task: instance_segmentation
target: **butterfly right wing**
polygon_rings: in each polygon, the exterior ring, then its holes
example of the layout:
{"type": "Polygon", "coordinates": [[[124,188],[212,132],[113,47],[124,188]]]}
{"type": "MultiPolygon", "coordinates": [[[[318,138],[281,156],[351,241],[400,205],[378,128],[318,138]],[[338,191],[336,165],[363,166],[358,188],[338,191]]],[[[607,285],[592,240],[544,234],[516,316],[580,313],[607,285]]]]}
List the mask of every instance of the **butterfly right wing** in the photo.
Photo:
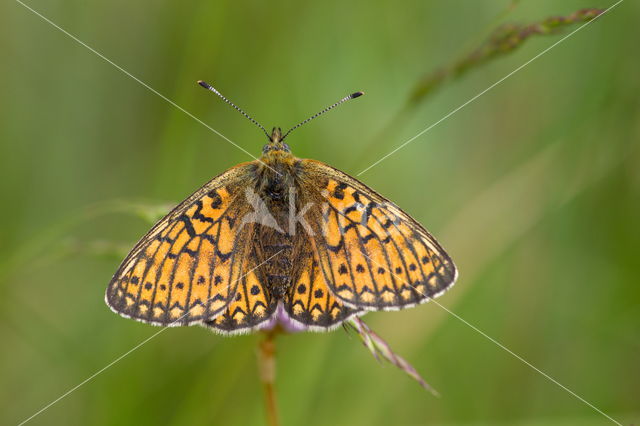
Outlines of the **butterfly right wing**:
{"type": "Polygon", "coordinates": [[[305,186],[307,199],[316,207],[311,209],[310,224],[315,224],[314,234],[320,265],[328,285],[336,298],[346,305],[365,310],[385,310],[402,308],[425,302],[440,295],[456,281],[457,271],[453,261],[435,239],[416,221],[392,203],[356,179],[334,168],[315,160],[304,160],[305,181],[313,183],[305,186]]]}
{"type": "Polygon", "coordinates": [[[111,309],[123,316],[152,324],[170,326],[197,323],[210,319],[221,313],[235,297],[238,284],[247,265],[248,244],[253,224],[242,224],[242,218],[250,208],[244,197],[244,191],[250,183],[251,172],[255,167],[254,163],[243,163],[227,171],[213,179],[180,204],[171,212],[157,223],[136,245],[121,265],[108,286],[105,299],[111,309]]]}

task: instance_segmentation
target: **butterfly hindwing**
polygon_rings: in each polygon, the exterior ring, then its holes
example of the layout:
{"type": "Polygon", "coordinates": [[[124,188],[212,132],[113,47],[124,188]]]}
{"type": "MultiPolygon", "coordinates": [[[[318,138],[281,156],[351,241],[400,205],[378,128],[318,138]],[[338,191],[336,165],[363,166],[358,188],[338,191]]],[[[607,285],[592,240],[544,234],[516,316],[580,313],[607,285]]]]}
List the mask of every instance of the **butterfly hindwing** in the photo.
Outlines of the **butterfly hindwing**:
{"type": "Polygon", "coordinates": [[[187,325],[211,318],[223,311],[236,295],[236,288],[243,272],[246,268],[247,235],[251,234],[251,226],[243,225],[240,220],[249,208],[242,193],[246,183],[247,169],[252,166],[248,163],[239,165],[211,180],[162,219],[139,241],[120,267],[109,284],[106,295],[107,304],[115,311],[124,316],[159,325],[187,325]]]}
{"type": "Polygon", "coordinates": [[[320,223],[315,228],[315,237],[321,268],[329,288],[338,299],[351,306],[367,310],[394,309],[411,306],[436,297],[454,283],[457,274],[455,266],[445,251],[423,227],[406,213],[362,183],[340,171],[318,161],[304,159],[308,174],[307,179],[320,184],[319,193],[315,197],[320,206],[314,210],[313,223],[320,223]]]}
{"type": "Polygon", "coordinates": [[[224,334],[235,334],[252,331],[270,318],[274,311],[277,301],[269,293],[263,284],[264,279],[261,279],[260,268],[261,263],[258,263],[254,252],[251,256],[247,256],[235,295],[222,314],[204,323],[206,326],[224,334]]]}
{"type": "Polygon", "coordinates": [[[301,253],[297,260],[299,266],[291,287],[284,301],[284,307],[288,315],[295,321],[312,330],[321,331],[326,331],[335,327],[352,316],[358,314],[359,310],[347,306],[332,294],[320,269],[319,259],[315,247],[315,241],[307,236],[303,236],[309,242],[303,246],[305,251],[301,253]]]}

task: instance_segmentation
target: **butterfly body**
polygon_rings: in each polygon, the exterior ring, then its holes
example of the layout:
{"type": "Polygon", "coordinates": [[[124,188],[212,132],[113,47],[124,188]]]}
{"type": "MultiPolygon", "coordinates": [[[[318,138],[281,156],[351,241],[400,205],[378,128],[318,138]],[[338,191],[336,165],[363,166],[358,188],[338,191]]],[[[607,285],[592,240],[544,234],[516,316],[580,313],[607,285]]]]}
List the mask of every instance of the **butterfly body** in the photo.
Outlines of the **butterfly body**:
{"type": "Polygon", "coordinates": [[[148,232],[126,258],[112,279],[106,294],[107,305],[121,315],[152,324],[170,326],[199,324],[227,334],[281,326],[289,330],[330,330],[350,317],[372,310],[389,310],[412,306],[437,296],[453,284],[457,275],[455,266],[444,250],[418,222],[367,186],[346,174],[319,161],[296,158],[283,140],[280,128],[275,128],[259,160],[237,165],[213,179],[180,204],[148,232]]]}
{"type": "Polygon", "coordinates": [[[289,231],[289,211],[295,199],[290,201],[291,189],[298,187],[298,171],[301,160],[292,155],[288,146],[279,141],[281,134],[279,128],[274,128],[270,143],[264,146],[262,158],[253,162],[256,171],[253,176],[256,200],[262,203],[255,210],[257,214],[263,214],[268,217],[254,219],[263,225],[256,228],[252,241],[253,249],[256,253],[256,257],[260,262],[256,272],[261,276],[270,297],[276,302],[283,299],[291,285],[294,263],[298,255],[295,238],[289,231]]]}

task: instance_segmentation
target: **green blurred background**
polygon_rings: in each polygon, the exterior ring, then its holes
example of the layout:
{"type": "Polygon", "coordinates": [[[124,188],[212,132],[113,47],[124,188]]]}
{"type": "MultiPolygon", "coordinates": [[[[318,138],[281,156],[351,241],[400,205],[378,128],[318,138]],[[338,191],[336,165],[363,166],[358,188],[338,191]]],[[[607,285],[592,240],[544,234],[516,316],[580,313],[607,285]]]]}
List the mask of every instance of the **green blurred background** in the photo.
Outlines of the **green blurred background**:
{"type": "MultiPolygon", "coordinates": [[[[640,288],[638,279],[640,231],[640,57],[638,51],[640,4],[627,0],[392,156],[358,177],[408,211],[438,237],[460,267],[460,281],[439,302],[626,426],[640,421],[640,288]]],[[[150,226],[147,207],[178,202],[214,175],[250,157],[17,3],[8,0],[0,6],[0,186],[2,205],[0,216],[0,424],[19,423],[160,329],[115,316],[103,303],[104,289],[125,253],[150,226]]],[[[533,37],[519,49],[444,85],[410,111],[402,109],[418,80],[482,42],[488,31],[503,22],[534,22],[553,15],[567,15],[583,7],[608,7],[613,0],[446,1],[262,2],[205,1],[103,2],[29,0],[27,4],[256,156],[266,140],[258,129],[194,82],[204,78],[266,126],[288,127],[350,92],[363,89],[367,95],[298,130],[288,140],[297,156],[319,159],[354,175],[569,33],[533,37]]],[[[377,363],[358,342],[340,329],[332,333],[285,336],[279,339],[277,388],[283,425],[606,425],[612,422],[433,303],[405,311],[372,313],[363,318],[441,392],[437,400],[394,367],[377,363]]],[[[258,335],[224,338],[197,327],[166,330],[29,422],[34,425],[78,424],[105,425],[241,425],[265,423],[255,357],[258,335]]]]}

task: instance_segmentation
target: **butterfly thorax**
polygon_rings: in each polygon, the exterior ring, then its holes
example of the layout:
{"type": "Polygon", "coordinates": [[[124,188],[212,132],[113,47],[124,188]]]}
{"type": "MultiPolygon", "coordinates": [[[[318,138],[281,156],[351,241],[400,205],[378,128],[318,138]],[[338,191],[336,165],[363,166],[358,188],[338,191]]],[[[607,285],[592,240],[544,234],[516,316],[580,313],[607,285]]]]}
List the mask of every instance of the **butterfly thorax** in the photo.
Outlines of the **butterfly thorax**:
{"type": "Polygon", "coordinates": [[[296,176],[298,173],[299,164],[300,160],[287,151],[275,149],[272,149],[262,155],[257,163],[256,190],[259,195],[264,195],[265,203],[268,199],[276,202],[280,201],[286,202],[292,189],[296,187],[296,176]]]}

